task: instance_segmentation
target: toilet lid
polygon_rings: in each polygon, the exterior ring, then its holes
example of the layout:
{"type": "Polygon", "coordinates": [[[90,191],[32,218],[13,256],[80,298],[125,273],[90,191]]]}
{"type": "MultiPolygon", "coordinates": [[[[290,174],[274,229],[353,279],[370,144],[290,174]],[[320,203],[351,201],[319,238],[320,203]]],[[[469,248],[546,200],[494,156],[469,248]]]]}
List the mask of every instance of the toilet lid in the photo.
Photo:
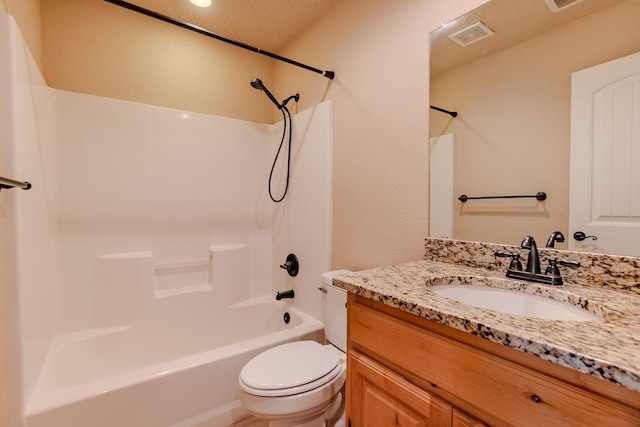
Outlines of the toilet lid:
{"type": "Polygon", "coordinates": [[[334,378],[341,370],[339,355],[329,350],[315,341],[297,341],[272,348],[255,357],[245,365],[240,374],[241,385],[250,392],[256,392],[261,395],[265,392],[273,392],[280,395],[284,391],[295,388],[297,393],[318,387],[334,378]]]}

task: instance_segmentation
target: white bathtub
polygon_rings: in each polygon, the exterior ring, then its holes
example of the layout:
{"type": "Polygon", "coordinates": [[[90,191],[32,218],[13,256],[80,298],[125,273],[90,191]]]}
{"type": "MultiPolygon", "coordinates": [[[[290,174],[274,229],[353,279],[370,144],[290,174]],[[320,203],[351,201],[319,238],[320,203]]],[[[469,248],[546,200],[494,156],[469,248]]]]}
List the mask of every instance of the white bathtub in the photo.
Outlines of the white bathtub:
{"type": "Polygon", "coordinates": [[[27,409],[27,427],[210,427],[225,426],[248,415],[237,399],[239,389],[237,380],[241,367],[255,355],[267,348],[281,343],[303,339],[322,339],[322,323],[283,302],[279,302],[270,297],[231,307],[215,313],[215,324],[197,327],[180,327],[180,322],[171,322],[171,327],[154,322],[144,326],[107,328],[59,337],[54,341],[27,409]],[[291,319],[287,325],[283,319],[286,311],[291,319]]]}

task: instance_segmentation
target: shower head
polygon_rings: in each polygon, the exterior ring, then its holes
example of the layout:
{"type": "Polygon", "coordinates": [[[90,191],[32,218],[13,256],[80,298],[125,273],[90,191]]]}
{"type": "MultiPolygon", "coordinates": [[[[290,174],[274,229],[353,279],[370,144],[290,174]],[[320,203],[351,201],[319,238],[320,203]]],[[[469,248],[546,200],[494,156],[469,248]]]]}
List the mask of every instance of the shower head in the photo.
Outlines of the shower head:
{"type": "Polygon", "coordinates": [[[250,85],[255,89],[263,91],[269,98],[278,108],[278,109],[282,109],[283,107],[263,84],[261,80],[257,78],[255,78],[251,81],[250,85]]]}
{"type": "Polygon", "coordinates": [[[264,89],[264,86],[261,80],[257,78],[255,78],[251,81],[250,85],[254,88],[258,90],[260,90],[264,89]]]}

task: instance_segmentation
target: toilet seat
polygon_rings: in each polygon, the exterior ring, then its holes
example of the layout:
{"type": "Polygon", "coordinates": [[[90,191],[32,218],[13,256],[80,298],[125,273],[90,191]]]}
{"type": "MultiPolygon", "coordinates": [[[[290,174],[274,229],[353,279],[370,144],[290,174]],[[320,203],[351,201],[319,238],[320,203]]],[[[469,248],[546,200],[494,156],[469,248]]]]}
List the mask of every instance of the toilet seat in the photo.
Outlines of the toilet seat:
{"type": "Polygon", "coordinates": [[[299,341],[274,347],[260,354],[247,363],[240,373],[239,383],[242,389],[248,393],[258,396],[272,397],[285,396],[301,393],[320,387],[329,382],[340,374],[344,368],[341,358],[337,353],[314,341],[299,341]]]}

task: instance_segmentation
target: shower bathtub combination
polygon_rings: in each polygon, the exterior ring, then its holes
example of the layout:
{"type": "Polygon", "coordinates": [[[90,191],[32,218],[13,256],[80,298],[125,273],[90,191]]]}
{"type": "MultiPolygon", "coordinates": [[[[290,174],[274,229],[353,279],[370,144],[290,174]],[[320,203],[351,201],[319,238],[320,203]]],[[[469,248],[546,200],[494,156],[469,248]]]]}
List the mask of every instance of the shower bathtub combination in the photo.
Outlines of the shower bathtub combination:
{"type": "MultiPolygon", "coordinates": [[[[252,258],[249,244],[213,245],[208,258],[176,261],[157,261],[150,251],[108,254],[97,257],[94,266],[96,276],[92,314],[95,327],[53,337],[26,408],[26,427],[79,426],[104,427],[223,427],[249,416],[239,401],[238,375],[243,366],[253,357],[271,347],[288,342],[306,339],[324,342],[323,323],[293,305],[294,299],[276,300],[276,294],[251,298],[251,269],[247,268],[246,260],[252,258]]],[[[303,277],[302,287],[316,290],[303,277]]]]}
{"type": "Polygon", "coordinates": [[[238,401],[238,373],[251,358],[274,345],[301,339],[323,340],[322,323],[284,302],[266,297],[230,306],[200,312],[195,316],[178,306],[195,308],[213,303],[215,291],[168,296],[182,301],[166,305],[167,312],[158,311],[156,315],[167,315],[162,321],[151,319],[143,325],[103,328],[56,338],[45,362],[27,411],[28,427],[77,426],[106,427],[120,426],[153,427],[225,426],[249,415],[238,401]],[[284,314],[289,313],[289,323],[284,322],[284,314]]]}
{"type": "Polygon", "coordinates": [[[283,124],[262,124],[47,88],[13,18],[0,12],[0,109],[12,113],[0,115],[0,175],[32,183],[30,190],[3,190],[0,197],[3,273],[7,285],[9,374],[10,411],[21,427],[224,427],[249,415],[238,401],[240,369],[255,355],[272,346],[303,339],[324,340],[320,295],[316,288],[320,275],[331,268],[332,106],[330,100],[293,115],[290,185],[285,202],[277,206],[269,200],[267,181],[283,124]],[[278,267],[293,250],[301,262],[300,273],[294,278],[278,267]],[[276,292],[294,289],[296,298],[276,301],[276,292]]]}
{"type": "Polygon", "coordinates": [[[295,340],[310,339],[322,342],[324,338],[322,322],[292,306],[293,299],[276,300],[275,295],[247,299],[250,276],[245,264],[250,248],[245,244],[211,246],[209,258],[186,261],[156,262],[150,252],[121,253],[102,255],[96,261],[97,291],[93,311],[95,324],[103,326],[56,337],[50,347],[27,408],[26,419],[28,427],[77,426],[108,427],[120,426],[159,427],[226,426],[249,415],[238,400],[238,373],[251,358],[270,347],[295,340]]]}

